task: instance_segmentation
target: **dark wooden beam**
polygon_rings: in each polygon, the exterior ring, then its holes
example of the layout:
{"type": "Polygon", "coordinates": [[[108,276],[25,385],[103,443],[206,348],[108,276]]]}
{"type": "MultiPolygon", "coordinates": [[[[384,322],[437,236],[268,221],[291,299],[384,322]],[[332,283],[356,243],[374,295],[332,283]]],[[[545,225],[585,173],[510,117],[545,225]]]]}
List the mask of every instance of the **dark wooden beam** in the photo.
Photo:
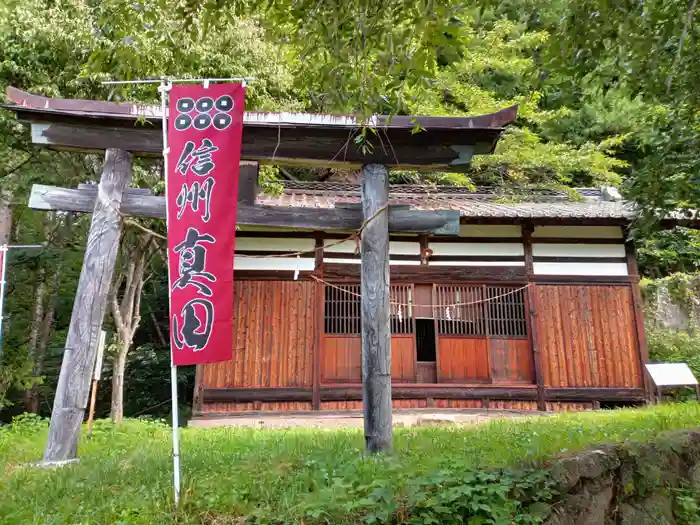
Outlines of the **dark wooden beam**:
{"type": "MultiPolygon", "coordinates": [[[[359,167],[368,162],[373,162],[415,169],[450,169],[462,165],[461,150],[465,147],[471,148],[474,154],[487,154],[492,152],[501,134],[501,129],[462,129],[434,128],[419,134],[412,134],[411,129],[389,129],[387,138],[382,135],[382,140],[390,142],[392,147],[383,148],[379,144],[370,152],[363,152],[348,138],[352,133],[352,127],[339,127],[259,126],[244,124],[241,155],[243,159],[278,165],[313,167],[359,167]]],[[[19,117],[31,123],[32,143],[58,150],[97,152],[110,147],[122,148],[141,156],[162,157],[162,142],[160,124],[153,121],[148,124],[128,127],[115,126],[116,122],[98,125],[96,119],[87,124],[82,118],[40,115],[23,112],[19,117]]]]}
{"type": "MultiPolygon", "coordinates": [[[[544,380],[540,346],[539,329],[539,321],[537,293],[535,284],[531,282],[527,292],[527,308],[526,312],[528,328],[528,335],[533,358],[533,366],[538,395],[537,398],[539,410],[546,411],[546,406],[544,388],[544,380]]],[[[522,227],[525,259],[525,267],[528,277],[530,282],[534,274],[532,239],[534,228],[533,224],[527,224],[522,227]]]]}
{"type": "MultiPolygon", "coordinates": [[[[249,205],[239,200],[237,215],[237,224],[243,226],[259,226],[319,230],[358,230],[363,222],[362,210],[356,207],[324,208],[269,206],[249,205]]],[[[456,235],[459,230],[459,213],[455,211],[430,211],[412,210],[402,206],[389,208],[389,229],[395,232],[431,232],[446,235],[456,235]]],[[[88,213],[92,211],[97,194],[97,188],[70,189],[41,185],[33,185],[28,207],[41,210],[56,210],[88,213]]],[[[165,198],[160,196],[152,196],[126,190],[122,202],[122,211],[124,215],[165,219],[165,198]]]]}
{"type": "MultiPolygon", "coordinates": [[[[420,385],[394,384],[392,388],[392,399],[473,399],[508,400],[537,400],[538,396],[535,388],[522,387],[468,386],[452,386],[436,384],[420,385]]],[[[213,389],[202,390],[203,403],[224,402],[274,402],[287,401],[308,402],[313,400],[313,388],[229,388],[213,389]]],[[[547,388],[545,392],[546,401],[567,401],[640,402],[645,400],[644,389],[615,388],[547,388]]],[[[358,385],[331,386],[322,385],[320,389],[320,401],[362,401],[362,386],[358,385]]]]}
{"type": "Polygon", "coordinates": [[[367,451],[373,453],[390,453],[392,445],[391,351],[389,265],[389,223],[388,210],[389,176],[387,166],[372,164],[362,167],[362,203],[364,226],[361,235],[361,324],[364,432],[367,451]]]}
{"type": "MultiPolygon", "coordinates": [[[[394,384],[392,388],[392,399],[482,399],[486,397],[492,399],[515,400],[535,400],[537,396],[536,390],[532,388],[515,387],[469,386],[451,386],[442,384],[420,385],[394,384]]],[[[328,386],[321,386],[321,401],[346,401],[361,400],[361,389],[359,385],[355,387],[351,386],[334,387],[328,386]]]]}
{"type": "MultiPolygon", "coordinates": [[[[469,117],[375,116],[370,124],[378,130],[380,136],[374,137],[377,146],[370,151],[363,151],[352,139],[362,125],[357,119],[347,116],[308,114],[286,114],[245,112],[243,119],[242,158],[291,165],[318,166],[379,164],[432,169],[438,167],[459,169],[471,160],[471,155],[493,153],[504,126],[516,121],[517,105],[491,114],[469,117]],[[425,131],[414,133],[416,124],[425,131]]],[[[141,104],[72,99],[48,98],[8,87],[5,94],[11,103],[0,106],[14,112],[20,120],[31,123],[34,143],[57,149],[88,151],[103,150],[110,147],[123,149],[139,155],[161,156],[161,112],[159,107],[141,104]]]]}
{"type": "Polygon", "coordinates": [[[235,270],[235,280],[240,281],[244,280],[251,281],[266,281],[311,280],[315,272],[309,271],[300,271],[295,279],[296,271],[292,270],[235,270]]]}
{"type": "Polygon", "coordinates": [[[120,208],[123,192],[131,180],[132,168],[132,155],[125,151],[107,149],[103,170],[99,185],[100,199],[93,199],[92,219],[64,351],[62,364],[54,401],[48,438],[44,454],[44,462],[64,461],[76,458],[80,431],[88,399],[92,373],[109,290],[115,266],[121,231],[121,222],[120,208]]]}
{"type": "Polygon", "coordinates": [[[591,244],[596,245],[600,244],[611,245],[618,245],[623,244],[624,240],[625,239],[619,238],[563,238],[545,237],[547,238],[539,237],[533,237],[531,240],[533,244],[591,244]]]}
{"type": "Polygon", "coordinates": [[[556,256],[534,256],[534,262],[578,263],[626,263],[627,259],[624,257],[578,257],[556,256]]]}
{"type": "Polygon", "coordinates": [[[616,285],[627,284],[631,282],[636,282],[634,276],[592,276],[570,275],[544,275],[540,274],[531,276],[529,281],[544,284],[578,285],[580,284],[584,285],[588,284],[592,285],[605,284],[616,285]]]}
{"type": "MultiPolygon", "coordinates": [[[[324,322],[325,286],[320,282],[316,282],[315,287],[315,297],[316,301],[315,310],[315,325],[314,348],[312,354],[312,375],[313,395],[312,406],[313,410],[320,410],[320,392],[321,376],[322,372],[321,368],[324,336],[325,331],[324,322]]],[[[317,232],[315,239],[315,262],[314,275],[323,280],[323,273],[324,263],[323,259],[324,251],[324,237],[322,232],[317,232]]]]}
{"type": "Polygon", "coordinates": [[[258,191],[258,175],[259,167],[257,162],[241,161],[240,165],[238,195],[238,203],[246,205],[254,205],[258,191]]]}
{"type": "Polygon", "coordinates": [[[630,388],[546,388],[545,393],[546,399],[550,401],[567,401],[571,402],[580,401],[590,401],[594,400],[606,402],[613,402],[617,401],[624,402],[639,402],[645,400],[645,392],[643,388],[632,389],[630,388]]]}
{"type": "Polygon", "coordinates": [[[649,362],[649,355],[646,335],[642,297],[638,282],[639,275],[636,257],[636,252],[632,241],[626,243],[626,250],[628,273],[635,280],[630,285],[632,296],[632,304],[635,322],[635,329],[637,337],[637,345],[639,358],[640,372],[645,391],[648,399],[650,399],[652,388],[651,381],[644,365],[649,362]]]}
{"type": "MultiPolygon", "coordinates": [[[[488,396],[492,399],[515,400],[536,400],[536,392],[534,388],[512,387],[455,387],[444,385],[416,385],[394,384],[392,388],[392,399],[481,399],[488,396]]],[[[313,388],[210,388],[202,390],[202,398],[204,403],[222,402],[246,402],[313,401],[313,388]]],[[[319,393],[320,401],[362,401],[362,386],[335,386],[322,385],[319,393]]]]}
{"type": "MultiPolygon", "coordinates": [[[[504,267],[496,266],[444,266],[414,265],[398,266],[391,265],[390,270],[390,277],[393,282],[420,282],[441,283],[474,282],[491,282],[495,281],[520,283],[525,284],[527,280],[525,268],[521,266],[504,267]]],[[[325,280],[348,281],[359,281],[360,275],[360,265],[354,265],[334,264],[327,262],[324,266],[325,280]]]]}

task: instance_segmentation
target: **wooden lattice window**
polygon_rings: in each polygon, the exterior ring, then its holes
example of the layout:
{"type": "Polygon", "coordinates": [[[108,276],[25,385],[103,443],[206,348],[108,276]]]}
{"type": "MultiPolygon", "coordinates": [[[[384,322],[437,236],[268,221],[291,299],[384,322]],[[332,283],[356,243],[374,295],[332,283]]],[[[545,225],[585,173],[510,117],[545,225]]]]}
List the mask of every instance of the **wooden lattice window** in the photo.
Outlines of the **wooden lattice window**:
{"type": "Polygon", "coordinates": [[[413,301],[413,285],[390,285],[390,318],[391,332],[394,334],[409,334],[414,332],[413,301]]]}
{"type": "Polygon", "coordinates": [[[525,290],[515,287],[476,285],[455,286],[435,285],[434,301],[435,305],[434,315],[437,322],[438,334],[443,335],[507,338],[524,338],[528,335],[525,310],[525,290]]]}
{"type": "MultiPolygon", "coordinates": [[[[360,286],[355,284],[351,285],[342,284],[342,285],[325,286],[325,297],[324,326],[326,334],[345,335],[360,335],[361,315],[360,286]]],[[[409,334],[414,332],[415,326],[413,315],[413,285],[390,285],[390,325],[392,334],[409,334]]]]}
{"type": "Polygon", "coordinates": [[[325,334],[335,334],[360,335],[360,320],[361,316],[360,303],[360,285],[341,285],[325,286],[325,334]]]}

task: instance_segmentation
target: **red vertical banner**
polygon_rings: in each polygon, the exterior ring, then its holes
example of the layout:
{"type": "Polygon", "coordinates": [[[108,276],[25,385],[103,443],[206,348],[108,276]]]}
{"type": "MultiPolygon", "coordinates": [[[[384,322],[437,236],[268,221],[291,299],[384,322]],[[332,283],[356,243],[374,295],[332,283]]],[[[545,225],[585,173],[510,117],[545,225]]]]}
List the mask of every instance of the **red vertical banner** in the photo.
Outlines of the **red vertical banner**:
{"type": "Polygon", "coordinates": [[[167,214],[168,224],[168,258],[170,282],[171,347],[175,366],[231,360],[233,348],[233,262],[245,89],[241,84],[214,84],[206,87],[199,85],[173,85],[170,94],[168,132],[167,214]]]}

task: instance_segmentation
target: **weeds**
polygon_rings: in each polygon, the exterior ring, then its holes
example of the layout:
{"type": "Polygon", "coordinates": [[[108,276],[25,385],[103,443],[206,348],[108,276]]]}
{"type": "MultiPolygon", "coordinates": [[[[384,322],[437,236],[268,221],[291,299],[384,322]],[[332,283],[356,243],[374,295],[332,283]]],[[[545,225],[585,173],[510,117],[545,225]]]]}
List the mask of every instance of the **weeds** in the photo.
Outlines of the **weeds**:
{"type": "Polygon", "coordinates": [[[537,523],[552,495],[540,465],[545,458],[607,442],[647,442],[662,431],[699,426],[700,404],[692,403],[631,410],[606,411],[494,421],[468,428],[451,427],[395,429],[394,456],[365,456],[360,430],[332,430],[182,429],[183,489],[181,507],[173,514],[170,428],[162,421],[131,420],[118,427],[106,421],[96,421],[92,439],[82,439],[79,463],[57,470],[40,470],[24,466],[40,458],[46,438],[46,421],[26,417],[0,430],[0,522],[4,524],[130,524],[273,523],[288,524],[344,523],[458,523],[468,517],[474,523],[537,523]]]}

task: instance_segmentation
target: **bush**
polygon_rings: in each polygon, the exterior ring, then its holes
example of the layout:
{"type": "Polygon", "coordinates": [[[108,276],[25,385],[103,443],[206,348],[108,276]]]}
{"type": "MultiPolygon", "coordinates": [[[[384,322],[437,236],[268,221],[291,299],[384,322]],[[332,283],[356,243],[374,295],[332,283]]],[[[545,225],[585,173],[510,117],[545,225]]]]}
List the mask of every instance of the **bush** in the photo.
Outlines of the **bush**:
{"type": "Polygon", "coordinates": [[[49,424],[49,419],[32,413],[23,413],[14,417],[11,424],[8,426],[11,432],[18,435],[31,436],[46,430],[49,424]]]}
{"type": "MultiPolygon", "coordinates": [[[[700,378],[700,335],[696,334],[688,334],[687,332],[670,330],[655,328],[647,328],[647,340],[649,351],[650,362],[687,363],[692,371],[696,378],[700,378]]],[[[689,388],[678,392],[674,397],[686,398],[695,396],[695,391],[689,388]]]]}

